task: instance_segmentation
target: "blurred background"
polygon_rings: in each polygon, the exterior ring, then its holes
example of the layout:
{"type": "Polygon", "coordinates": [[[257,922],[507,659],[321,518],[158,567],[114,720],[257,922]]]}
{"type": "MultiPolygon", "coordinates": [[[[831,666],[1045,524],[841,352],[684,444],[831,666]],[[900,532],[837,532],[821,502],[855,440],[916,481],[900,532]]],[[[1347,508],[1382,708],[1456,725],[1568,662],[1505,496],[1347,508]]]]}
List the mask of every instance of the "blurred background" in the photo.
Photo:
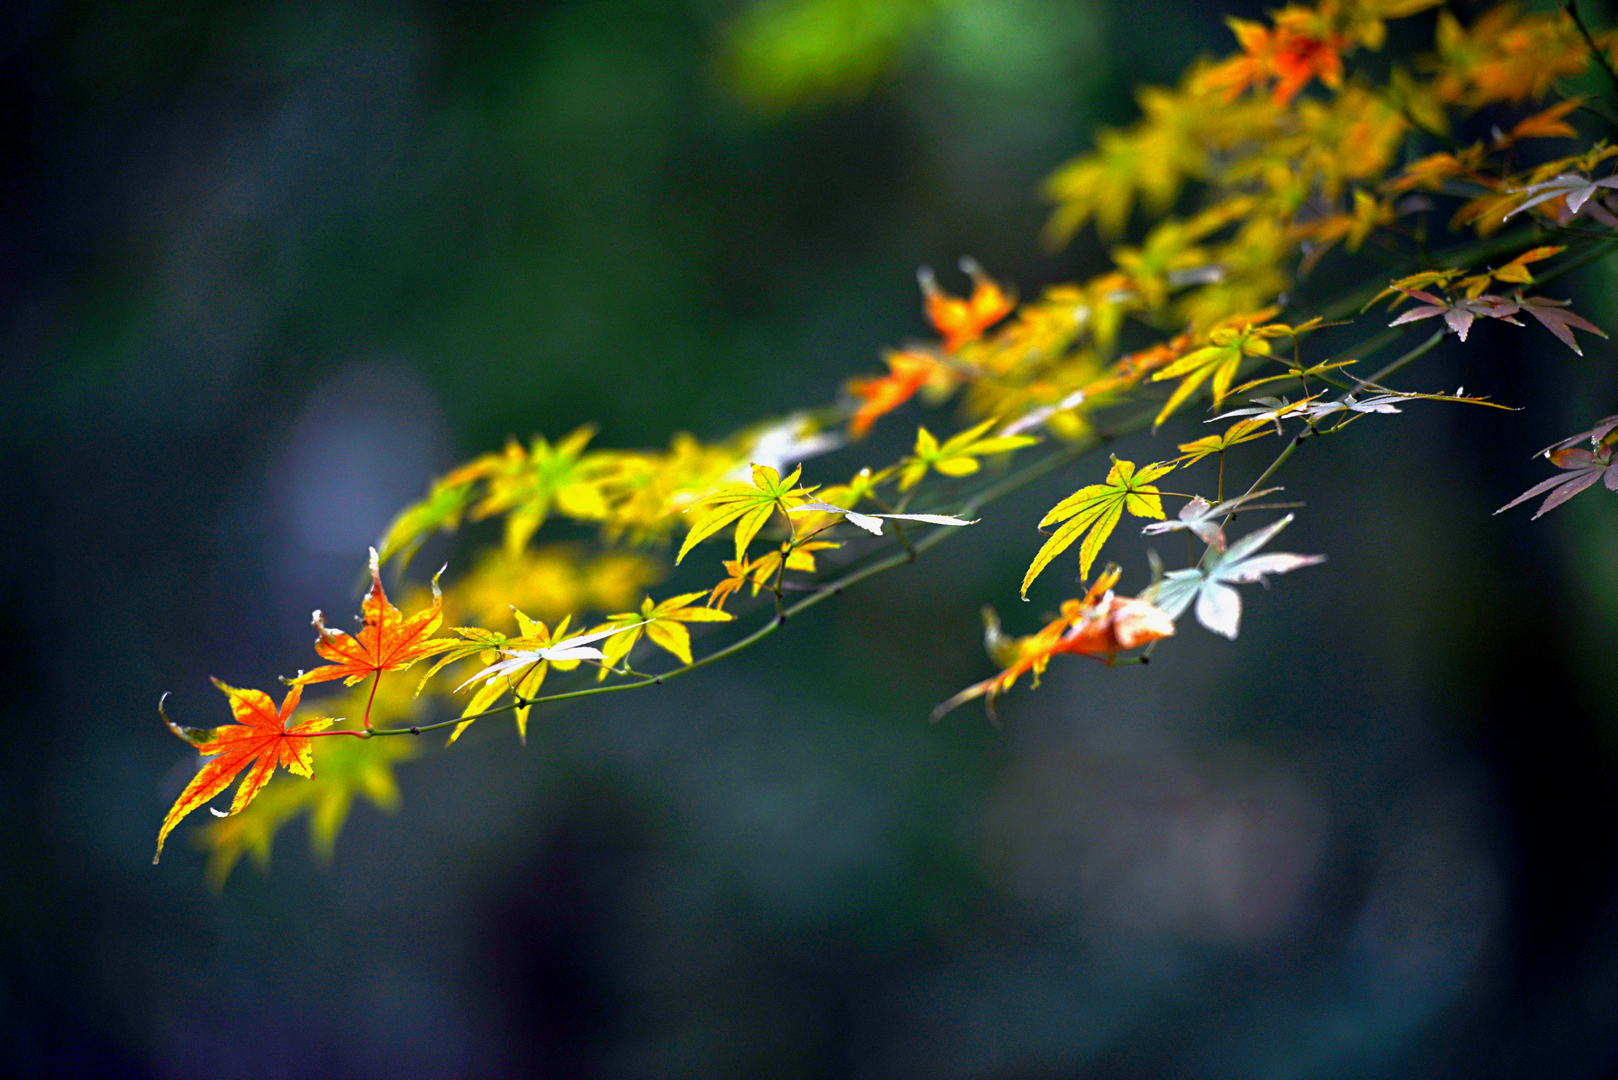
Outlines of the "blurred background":
{"type": "MultiPolygon", "coordinates": [[[[1028,633],[1046,610],[1014,599],[1040,511],[1093,473],[1093,461],[1004,502],[971,534],[809,613],[753,652],[667,687],[536,716],[526,749],[500,724],[403,765],[398,813],[357,808],[329,866],[310,854],[301,823],[281,834],[268,876],[245,864],[216,896],[182,825],[159,868],[148,863],[158,822],[194,760],[157,722],[159,693],[191,724],[222,718],[209,674],[252,687],[310,663],[309,609],[350,610],[366,546],[436,472],[505,440],[600,421],[599,446],[658,446],[676,429],[708,438],[834,395],[844,378],[879,368],[878,349],[924,332],[913,271],[970,254],[1028,294],[1101,267],[1092,232],[1058,255],[1040,249],[1038,182],[1106,123],[1128,123],[1138,82],[1171,82],[1193,57],[1231,48],[1222,13],[1257,17],[1261,4],[1157,0],[616,0],[436,4],[17,0],[0,21],[3,334],[3,668],[9,746],[0,767],[0,1073],[30,1077],[843,1077],[1012,1078],[1599,1076],[1618,1074],[1618,739],[1610,646],[1618,623],[1618,500],[1596,491],[1542,521],[1489,512],[1546,474],[1533,450],[1618,408],[1611,346],[1575,358],[1546,335],[1480,325],[1464,354],[1446,346],[1410,381],[1494,395],[1523,413],[1415,407],[1297,456],[1282,482],[1308,505],[1279,546],[1331,561],[1256,590],[1235,645],[1187,623],[1147,669],[1058,662],[1040,693],[1007,699],[1000,731],[969,707],[930,728],[930,706],[990,671],[978,642],[982,602],[1028,633]]],[[[1614,268],[1598,264],[1576,284],[1595,321],[1618,326],[1614,268]]],[[[1162,458],[1176,431],[1119,446],[1133,460],[1162,458]]],[[[1144,582],[1144,547],[1121,541],[1127,589],[1144,582]]],[[[896,448],[914,409],[886,424],[896,448]]],[[[841,479],[846,453],[810,479],[841,479]]]]}

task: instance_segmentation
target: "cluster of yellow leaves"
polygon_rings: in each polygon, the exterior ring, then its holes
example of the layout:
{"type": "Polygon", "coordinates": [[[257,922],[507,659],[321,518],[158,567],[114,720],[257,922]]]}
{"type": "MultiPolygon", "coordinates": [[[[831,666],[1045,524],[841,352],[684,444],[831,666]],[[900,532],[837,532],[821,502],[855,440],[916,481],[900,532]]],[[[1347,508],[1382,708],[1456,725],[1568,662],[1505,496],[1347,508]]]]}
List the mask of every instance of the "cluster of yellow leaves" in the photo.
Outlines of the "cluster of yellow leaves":
{"type": "Polygon", "coordinates": [[[1281,337],[1293,338],[1314,328],[1319,319],[1296,327],[1264,322],[1276,312],[1270,309],[1251,316],[1230,320],[1212,330],[1207,337],[1207,344],[1175,360],[1151,376],[1154,382],[1177,377],[1182,379],[1158,414],[1155,423],[1159,425],[1210,377],[1213,402],[1216,409],[1222,403],[1243,360],[1248,357],[1269,357],[1272,352],[1272,341],[1281,337]]]}
{"type": "Polygon", "coordinates": [[[502,547],[481,552],[473,566],[446,595],[446,618],[451,621],[488,626],[501,624],[515,607],[532,613],[536,619],[555,620],[576,612],[609,612],[635,604],[645,589],[666,576],[662,562],[642,552],[623,550],[592,552],[580,544],[547,544],[513,554],[502,547]]]}
{"type": "Polygon", "coordinates": [[[707,606],[722,611],[726,600],[746,586],[751,585],[751,593],[754,597],[786,570],[814,573],[817,569],[814,551],[833,549],[842,546],[836,542],[810,540],[806,542],[785,543],[779,548],[751,561],[727,560],[722,563],[728,575],[710,590],[707,606]]]}
{"type": "Polygon", "coordinates": [[[462,522],[504,516],[505,551],[515,558],[545,521],[555,516],[599,527],[604,541],[653,541],[667,536],[676,526],[681,512],[731,477],[744,472],[761,447],[781,443],[806,445],[816,437],[815,424],[798,417],[778,423],[759,425],[721,443],[708,445],[686,434],[675,435],[667,451],[587,450],[594,428],[582,427],[554,445],[537,435],[526,448],[513,440],[502,453],[482,456],[434,482],[425,501],[407,508],[393,521],[381,544],[382,559],[405,558],[436,530],[453,531],[462,522]]]}
{"type": "MultiPolygon", "coordinates": [[[[1442,102],[1473,110],[1498,102],[1517,103],[1543,97],[1558,80],[1582,74],[1592,61],[1589,45],[1568,13],[1560,7],[1529,11],[1514,3],[1503,3],[1484,11],[1470,26],[1463,26],[1451,11],[1440,12],[1436,32],[1437,55],[1427,64],[1434,74],[1433,93],[1442,102]]],[[[1596,35],[1596,46],[1604,51],[1610,50],[1618,39],[1612,32],[1596,35]]]]}
{"type": "Polygon", "coordinates": [[[899,472],[899,490],[906,491],[912,489],[931,471],[953,478],[968,476],[980,471],[982,458],[1002,454],[1036,443],[1037,439],[1024,435],[992,437],[987,434],[997,421],[991,418],[940,443],[925,427],[919,427],[913,454],[902,462],[899,472]]]}
{"type": "Polygon", "coordinates": [[[1134,516],[1162,520],[1164,516],[1159,489],[1151,483],[1177,468],[1175,463],[1160,463],[1137,468],[1133,463],[1115,458],[1105,482],[1081,488],[1054,506],[1040,522],[1040,528],[1062,523],[1039,550],[1024,577],[1020,590],[1025,599],[1029,586],[1050,563],[1083,535],[1080,551],[1080,578],[1087,578],[1094,560],[1126,510],[1134,516]]]}
{"type": "Polygon", "coordinates": [[[734,541],[737,561],[744,560],[749,543],[776,513],[782,514],[807,501],[813,489],[804,489],[798,486],[801,468],[794,470],[784,481],[776,469],[762,465],[753,465],[751,484],[739,483],[726,484],[700,497],[689,509],[696,511],[690,529],[676,557],[677,564],[698,543],[731,525],[735,526],[734,541]]]}

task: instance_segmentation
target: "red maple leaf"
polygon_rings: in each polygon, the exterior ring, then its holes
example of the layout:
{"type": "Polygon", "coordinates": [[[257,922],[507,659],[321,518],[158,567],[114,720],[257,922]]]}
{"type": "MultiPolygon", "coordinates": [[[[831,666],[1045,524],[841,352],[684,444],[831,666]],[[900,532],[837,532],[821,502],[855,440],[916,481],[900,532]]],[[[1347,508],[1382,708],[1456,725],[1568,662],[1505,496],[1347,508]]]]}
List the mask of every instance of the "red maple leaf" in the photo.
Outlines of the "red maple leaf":
{"type": "Polygon", "coordinates": [[[1002,319],[1015,308],[1016,299],[998,283],[988,276],[973,259],[963,258],[959,265],[973,280],[974,288],[970,298],[955,297],[940,289],[930,269],[923,266],[917,275],[924,294],[926,315],[944,339],[942,345],[945,352],[954,353],[960,346],[976,339],[988,328],[1002,319]]]}
{"type": "Polygon", "coordinates": [[[430,638],[442,621],[442,599],[435,575],[432,586],[434,600],[432,605],[407,618],[388,601],[380,577],[377,551],[370,551],[370,569],[373,580],[372,588],[362,603],[363,627],[356,636],[327,628],[321,611],[315,610],[312,622],[320,634],[314,646],[318,654],[332,663],[301,674],[290,683],[296,687],[343,678],[351,686],[370,676],[407,668],[417,660],[440,653],[459,644],[456,640],[430,638]]]}
{"type": "Polygon", "coordinates": [[[849,391],[863,402],[850,420],[850,433],[856,438],[864,437],[878,418],[900,407],[920,390],[942,368],[937,360],[925,353],[913,352],[892,352],[884,356],[891,372],[885,376],[857,379],[850,382],[849,391]]]}
{"type": "Polygon", "coordinates": [[[301,698],[302,686],[291,686],[278,712],[269,697],[261,691],[236,689],[216,679],[212,681],[226,694],[238,723],[211,729],[186,728],[175,724],[163,713],[164,721],[177,736],[197,748],[203,756],[214,755],[182,792],[163,821],[153,862],[158,863],[168,833],[182,818],[223,791],[251,762],[252,767],[235,794],[228,816],[244,809],[270,779],[278,764],[301,777],[311,777],[313,764],[310,734],[326,729],[334,722],[331,718],[315,717],[288,728],[287,723],[301,698]]]}

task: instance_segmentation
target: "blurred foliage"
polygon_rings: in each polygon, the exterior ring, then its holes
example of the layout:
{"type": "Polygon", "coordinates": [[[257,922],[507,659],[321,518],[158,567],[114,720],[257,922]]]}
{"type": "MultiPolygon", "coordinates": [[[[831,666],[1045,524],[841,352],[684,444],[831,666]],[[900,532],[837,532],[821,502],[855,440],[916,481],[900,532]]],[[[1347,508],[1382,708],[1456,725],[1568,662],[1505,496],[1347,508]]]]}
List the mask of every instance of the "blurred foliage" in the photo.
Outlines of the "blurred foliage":
{"type": "Polygon", "coordinates": [[[724,69],[736,91],[745,99],[771,112],[850,99],[863,94],[902,57],[922,32],[933,27],[944,10],[960,0],[762,0],[746,8],[730,25],[724,69]]]}

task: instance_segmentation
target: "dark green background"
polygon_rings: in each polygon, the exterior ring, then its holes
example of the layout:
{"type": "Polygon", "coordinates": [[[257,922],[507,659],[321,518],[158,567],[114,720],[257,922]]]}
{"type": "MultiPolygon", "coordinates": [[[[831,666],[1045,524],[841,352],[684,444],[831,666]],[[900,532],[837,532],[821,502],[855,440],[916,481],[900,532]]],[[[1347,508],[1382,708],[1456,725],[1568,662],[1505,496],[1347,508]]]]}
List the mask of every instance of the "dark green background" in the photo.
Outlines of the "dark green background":
{"type": "MultiPolygon", "coordinates": [[[[715,439],[755,419],[826,400],[888,346],[923,332],[913,270],[971,254],[1028,293],[1101,267],[1098,241],[1043,255],[1036,185],[1102,122],[1127,123],[1136,82],[1168,82],[1197,54],[1230,47],[1217,10],[1185,0],[854,4],[875,44],[833,33],[823,95],[763,107],[734,81],[735,3],[585,1],[549,4],[24,3],[3,19],[4,429],[3,681],[8,750],[0,767],[0,1065],[9,1075],[198,1077],[715,1076],[996,1078],[1602,1076],[1618,1064],[1612,638],[1618,604],[1613,497],[1597,490],[1544,521],[1488,513],[1544,474],[1531,450],[1614,409],[1613,351],[1598,342],[1581,361],[1538,332],[1486,326],[1412,375],[1413,386],[1467,388],[1528,408],[1514,415],[1414,407],[1301,454],[1282,480],[1307,506],[1280,546],[1331,560],[1248,595],[1248,618],[1234,646],[1187,623],[1149,669],[1059,664],[1040,693],[1009,699],[1002,731],[967,709],[929,728],[929,707],[986,671],[975,612],[992,601],[1023,631],[1061,598],[1062,580],[1024,607],[1014,594],[1043,507],[1097,473],[1093,460],[1007,502],[935,556],[828,603],[748,655],[656,692],[607,699],[538,718],[525,751],[498,725],[402,768],[404,807],[393,818],[357,809],[329,870],[307,855],[301,824],[283,834],[268,878],[246,866],[214,897],[183,834],[159,869],[147,864],[156,827],[189,763],[151,708],[162,690],[192,723],[220,711],[208,674],[254,686],[309,663],[309,609],[346,610],[365,545],[433,473],[505,439],[600,421],[604,446],[660,445],[679,428],[715,439]]],[[[1583,311],[1618,324],[1610,272],[1585,278],[1583,311]]],[[[1117,448],[1136,461],[1162,457],[1183,428],[1117,448]]],[[[1130,589],[1145,579],[1143,546],[1121,540],[1130,589]]],[[[871,458],[899,448],[909,409],[877,436],[871,458]]],[[[810,470],[823,483],[859,463],[846,453],[810,470]]]]}

